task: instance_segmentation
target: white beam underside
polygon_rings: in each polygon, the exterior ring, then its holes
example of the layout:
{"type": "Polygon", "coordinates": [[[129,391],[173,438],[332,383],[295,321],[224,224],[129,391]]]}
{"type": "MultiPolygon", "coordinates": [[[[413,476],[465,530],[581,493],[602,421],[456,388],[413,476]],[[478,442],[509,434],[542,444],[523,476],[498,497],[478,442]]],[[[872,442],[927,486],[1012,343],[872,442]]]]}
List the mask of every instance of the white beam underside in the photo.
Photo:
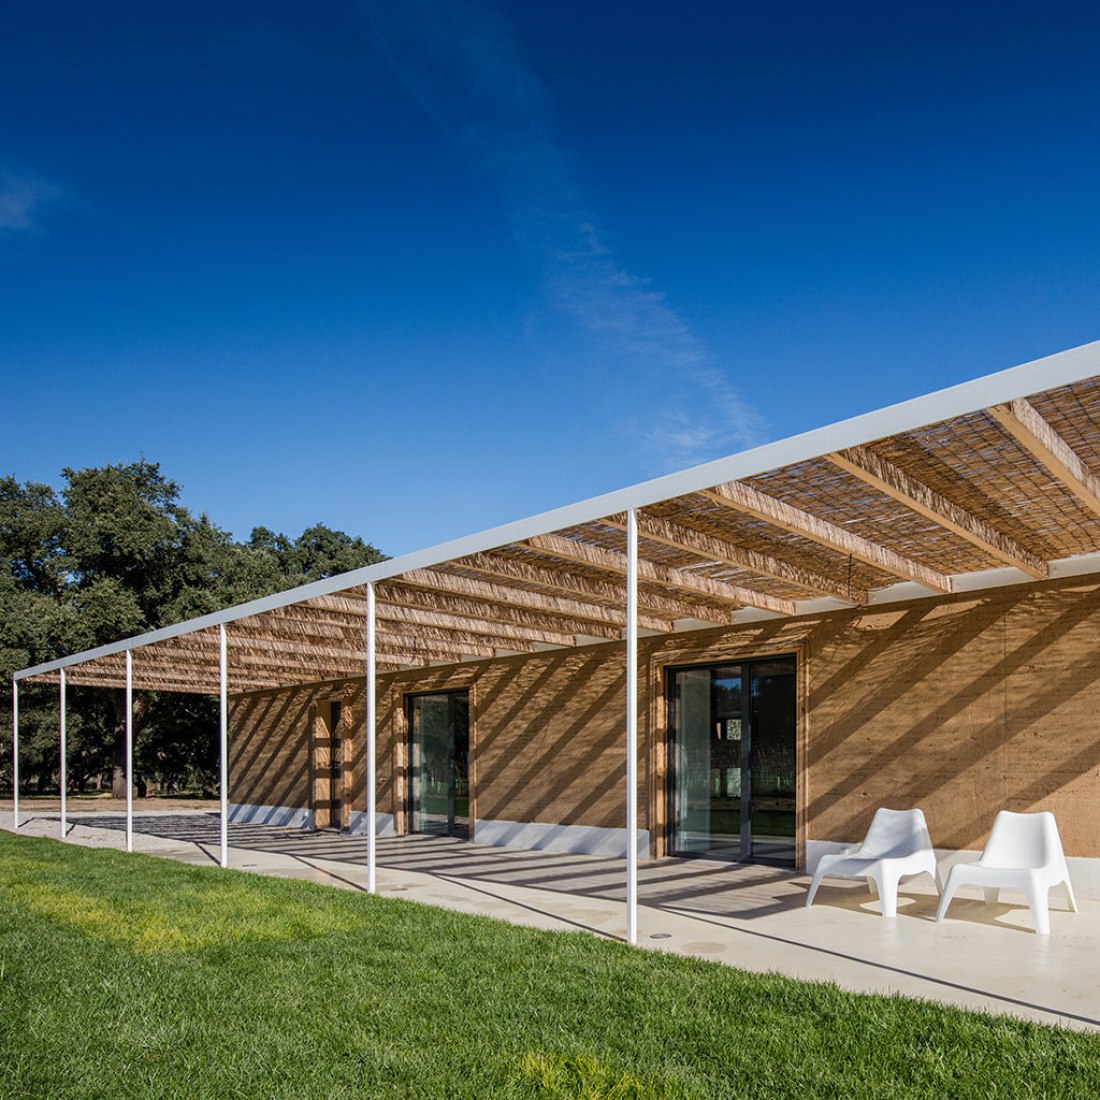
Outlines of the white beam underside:
{"type": "Polygon", "coordinates": [[[462,557],[591,522],[633,508],[641,508],[731,481],[742,480],[844,449],[873,442],[1100,375],[1100,340],[1075,348],[717,460],[493,528],[177,624],[17,671],[13,677],[19,680],[203,630],[321,596],[397,577],[411,570],[439,566],[462,557]]]}

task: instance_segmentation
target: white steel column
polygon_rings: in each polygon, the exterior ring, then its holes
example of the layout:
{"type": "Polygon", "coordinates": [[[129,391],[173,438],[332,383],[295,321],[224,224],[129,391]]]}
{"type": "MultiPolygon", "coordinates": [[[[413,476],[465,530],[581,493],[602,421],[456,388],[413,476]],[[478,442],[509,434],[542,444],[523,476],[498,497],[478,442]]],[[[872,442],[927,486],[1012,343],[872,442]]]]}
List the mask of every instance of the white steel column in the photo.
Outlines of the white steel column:
{"type": "Polygon", "coordinates": [[[126,852],[133,852],[133,697],[132,650],[126,650],[125,725],[126,761],[126,852]]]}
{"type": "Polygon", "coordinates": [[[227,636],[225,624],[219,624],[219,669],[220,685],[219,689],[220,717],[220,864],[223,868],[228,867],[228,722],[227,695],[227,636]]]}
{"type": "Polygon", "coordinates": [[[373,895],[376,891],[376,651],[375,621],[376,617],[376,599],[374,583],[369,581],[366,586],[366,682],[365,686],[366,762],[367,892],[373,895]]]}
{"type": "Polygon", "coordinates": [[[64,666],[60,671],[60,689],[59,749],[60,827],[61,840],[64,840],[67,834],[67,784],[66,763],[67,759],[66,742],[67,738],[66,707],[66,672],[64,666]]]}
{"type": "Polygon", "coordinates": [[[13,678],[12,685],[12,720],[13,742],[13,769],[12,773],[13,791],[13,829],[17,830],[20,824],[19,817],[19,741],[18,737],[19,715],[19,694],[18,681],[13,678]]]}
{"type": "Polygon", "coordinates": [[[631,945],[637,942],[638,850],[637,841],[637,712],[638,696],[637,677],[638,655],[638,534],[636,511],[630,508],[627,513],[627,557],[626,694],[626,787],[627,877],[627,940],[631,945]]]}

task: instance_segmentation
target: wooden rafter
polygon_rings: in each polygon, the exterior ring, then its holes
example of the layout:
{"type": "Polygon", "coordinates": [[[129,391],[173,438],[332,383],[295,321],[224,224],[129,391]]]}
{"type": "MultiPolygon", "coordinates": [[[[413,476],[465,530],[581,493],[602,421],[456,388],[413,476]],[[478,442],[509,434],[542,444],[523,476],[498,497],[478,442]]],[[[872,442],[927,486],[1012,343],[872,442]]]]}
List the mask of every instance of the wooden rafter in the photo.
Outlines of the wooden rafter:
{"type": "MultiPolygon", "coordinates": [[[[785,615],[794,615],[796,611],[794,601],[755,591],[740,585],[734,585],[680,569],[665,567],[640,558],[638,565],[639,578],[688,592],[695,596],[735,606],[748,606],[785,615]]],[[[526,541],[532,548],[555,557],[600,569],[625,575],[627,570],[627,556],[621,553],[557,535],[536,536],[526,541]]]]}
{"type": "MultiPolygon", "coordinates": [[[[598,608],[599,622],[566,615],[540,607],[519,606],[457,596],[440,590],[419,588],[391,582],[379,586],[377,592],[377,616],[402,621],[444,626],[506,638],[523,639],[557,645],[571,645],[576,634],[617,639],[621,637],[621,630],[604,622],[603,610],[598,608]]],[[[336,613],[336,617],[327,621],[362,631],[365,617],[365,598],[353,594],[350,598],[326,596],[317,598],[304,605],[313,616],[319,608],[336,613]]],[[[532,595],[525,590],[520,590],[523,596],[532,595]]]]}
{"type": "Polygon", "coordinates": [[[1000,561],[1018,568],[1037,579],[1045,579],[1049,574],[1047,563],[1039,556],[1015,540],[999,531],[967,509],[946,498],[896,465],[864,446],[857,446],[827,456],[835,465],[863,482],[985,551],[1000,561]]]}
{"type": "MultiPolygon", "coordinates": [[[[591,601],[581,606],[594,607],[602,615],[598,621],[614,622],[621,626],[625,625],[625,585],[598,578],[583,577],[573,573],[535,563],[533,554],[523,560],[492,553],[479,553],[464,558],[454,564],[500,579],[518,581],[559,592],[569,599],[591,601]]],[[[641,589],[639,593],[639,625],[646,630],[669,631],[673,619],[689,617],[708,618],[700,608],[669,596],[641,589]]],[[[725,622],[728,616],[718,612],[712,619],[716,622],[725,622]]]]}
{"type": "Polygon", "coordinates": [[[506,624],[554,630],[564,634],[584,634],[601,637],[611,640],[621,638],[621,628],[611,625],[539,610],[474,600],[443,593],[388,583],[377,588],[378,602],[397,607],[408,607],[442,611],[495,624],[506,624]]]}
{"type": "Polygon", "coordinates": [[[1040,413],[1026,399],[1017,399],[1008,404],[991,407],[986,411],[1009,435],[1036,459],[1091,512],[1100,515],[1100,478],[1090,470],[1075,452],[1040,413]]]}
{"type": "MultiPolygon", "coordinates": [[[[380,605],[378,614],[379,626],[376,634],[380,647],[389,644],[405,644],[409,638],[444,646],[474,646],[479,653],[495,645],[502,648],[529,649],[535,641],[555,645],[573,645],[574,637],[545,631],[532,638],[526,635],[535,633],[506,627],[496,631],[490,624],[477,621],[474,629],[466,630],[455,619],[438,626],[423,620],[408,622],[401,619],[400,611],[391,617],[380,605]]],[[[363,659],[365,639],[362,625],[350,625],[345,621],[316,621],[307,605],[299,605],[293,615],[285,615],[281,610],[250,621],[250,625],[233,633],[230,637],[251,638],[261,647],[267,638],[283,640],[301,652],[306,645],[312,650],[322,650],[325,646],[340,648],[347,654],[363,659]]]]}
{"type": "MultiPolygon", "coordinates": [[[[483,634],[499,640],[530,641],[564,646],[574,644],[573,634],[543,626],[519,625],[503,622],[486,617],[471,617],[446,611],[406,607],[380,599],[377,605],[376,617],[379,622],[393,622],[451,630],[467,634],[483,634]]],[[[360,620],[365,622],[365,609],[357,606],[356,611],[360,620]]],[[[320,606],[324,607],[332,597],[324,597],[320,606]]]]}
{"type": "MultiPolygon", "coordinates": [[[[571,615],[576,618],[620,626],[625,625],[625,611],[571,598],[544,594],[497,583],[435,570],[413,570],[401,575],[401,583],[462,595],[495,603],[531,608],[539,608],[571,615]]],[[[640,618],[638,623],[649,629],[671,630],[670,624],[651,617],[640,618]]],[[[465,568],[470,559],[462,559],[458,564],[465,568]]],[[[493,555],[478,555],[479,558],[493,559],[493,555]]],[[[548,575],[553,575],[553,571],[547,570],[548,575]]]]}
{"type": "Polygon", "coordinates": [[[716,503],[753,516],[821,545],[857,559],[883,571],[941,592],[950,592],[951,585],[949,577],[891,549],[761,492],[744,482],[733,481],[702,491],[703,496],[716,503]]]}
{"type": "MultiPolygon", "coordinates": [[[[158,673],[141,676],[135,675],[134,686],[137,691],[162,691],[214,695],[218,693],[220,686],[216,679],[204,679],[190,674],[178,676],[158,673]]],[[[67,681],[70,686],[120,689],[124,686],[123,681],[112,675],[77,671],[69,675],[67,681]]],[[[272,678],[258,679],[250,677],[246,680],[231,681],[231,686],[235,691],[248,690],[260,690],[284,686],[285,682],[272,678]]]]}
{"type": "MultiPolygon", "coordinates": [[[[655,516],[640,511],[637,516],[639,535],[645,539],[705,559],[773,578],[806,589],[814,594],[827,595],[840,600],[861,604],[866,603],[866,591],[858,588],[852,589],[836,579],[765,553],[737,545],[726,539],[655,516]]],[[[600,521],[615,530],[626,531],[625,516],[616,515],[600,521]]]]}
{"type": "Polygon", "coordinates": [[[537,642],[562,646],[575,645],[575,636],[548,629],[538,629],[463,617],[440,612],[431,612],[397,606],[383,602],[378,605],[377,614],[378,621],[413,626],[432,626],[469,635],[484,635],[499,641],[537,642]]]}

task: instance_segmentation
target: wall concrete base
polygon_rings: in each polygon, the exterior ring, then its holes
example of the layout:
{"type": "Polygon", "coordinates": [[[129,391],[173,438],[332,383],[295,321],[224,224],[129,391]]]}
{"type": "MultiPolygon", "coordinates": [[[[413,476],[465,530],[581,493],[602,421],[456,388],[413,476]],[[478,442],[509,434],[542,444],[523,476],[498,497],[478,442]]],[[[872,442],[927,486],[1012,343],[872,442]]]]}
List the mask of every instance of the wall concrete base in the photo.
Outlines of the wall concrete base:
{"type": "MultiPolygon", "coordinates": [[[[396,835],[393,814],[375,812],[375,835],[390,837],[396,835]]],[[[367,831],[366,813],[362,811],[353,811],[350,815],[349,833],[353,835],[365,835],[367,831]]]]}
{"type": "Polygon", "coordinates": [[[312,828],[312,813],[309,809],[288,807],[230,803],[228,807],[228,817],[231,822],[250,824],[274,825],[304,828],[312,828]]]}
{"type": "MultiPolygon", "coordinates": [[[[512,848],[625,858],[627,851],[627,829],[508,821],[504,820],[476,819],[473,834],[474,843],[512,848]]],[[[636,830],[637,853],[640,860],[649,859],[649,830],[636,830]]]]}

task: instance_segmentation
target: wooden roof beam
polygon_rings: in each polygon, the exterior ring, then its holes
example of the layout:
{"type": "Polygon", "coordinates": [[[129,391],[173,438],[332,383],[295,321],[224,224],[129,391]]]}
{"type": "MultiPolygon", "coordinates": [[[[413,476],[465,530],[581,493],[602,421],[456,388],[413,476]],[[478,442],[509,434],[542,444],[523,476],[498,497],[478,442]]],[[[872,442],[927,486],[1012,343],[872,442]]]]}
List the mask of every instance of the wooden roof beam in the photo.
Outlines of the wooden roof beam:
{"type": "Polygon", "coordinates": [[[866,484],[983,550],[1004,563],[1015,567],[1037,579],[1045,579],[1049,574],[1048,565],[1042,558],[1010,537],[997,530],[967,509],[946,498],[896,465],[864,446],[857,446],[826,456],[837,466],[866,484]]]}
{"type": "Polygon", "coordinates": [[[444,612],[412,609],[380,601],[377,606],[377,620],[384,622],[395,622],[412,625],[434,626],[467,634],[483,634],[502,641],[524,641],[566,646],[575,644],[574,635],[545,628],[539,629],[460,616],[444,612]]]}
{"type": "Polygon", "coordinates": [[[1027,451],[1088,510],[1100,516],[1100,478],[1089,469],[1072,448],[1027,400],[1020,398],[1006,404],[991,407],[985,411],[1022,447],[1027,451]]]}
{"type": "MultiPolygon", "coordinates": [[[[866,589],[853,589],[836,579],[765,553],[737,545],[726,539],[655,516],[640,511],[637,515],[639,536],[645,539],[711,561],[752,572],[804,588],[818,595],[825,595],[847,602],[866,604],[866,589]]],[[[625,516],[617,515],[599,521],[605,525],[621,531],[626,531],[625,516]]]]}
{"type": "Polygon", "coordinates": [[[750,515],[840,553],[860,560],[882,571],[944,593],[951,592],[950,577],[877,543],[761,492],[744,482],[731,481],[701,492],[703,496],[716,503],[750,515]]]}
{"type": "MultiPolygon", "coordinates": [[[[400,576],[402,583],[502,604],[558,612],[582,619],[622,628],[626,623],[625,611],[573,598],[576,592],[572,587],[566,588],[561,580],[557,582],[559,590],[573,594],[564,597],[535,592],[524,589],[435,570],[412,570],[400,576]]],[[[541,580],[533,579],[530,568],[511,571],[508,566],[525,564],[480,554],[453,563],[459,566],[550,587],[541,580]],[[497,560],[504,563],[497,574],[495,564],[497,560]]],[[[645,628],[669,632],[672,624],[649,616],[639,616],[639,624],[645,628]]],[[[534,570],[535,575],[545,572],[548,579],[557,575],[551,570],[534,570]]]]}
{"type": "MultiPolygon", "coordinates": [[[[135,675],[133,688],[137,691],[168,691],[176,693],[187,693],[203,695],[217,695],[220,689],[219,683],[215,681],[198,681],[189,678],[171,677],[157,675],[140,678],[135,675]]],[[[101,688],[119,690],[125,687],[125,680],[106,675],[93,677],[85,672],[68,678],[67,682],[70,687],[101,688]]],[[[259,681],[248,680],[248,687],[240,687],[231,683],[231,690],[260,690],[279,686],[278,682],[269,680],[259,681]]]]}
{"type": "MultiPolygon", "coordinates": [[[[290,647],[288,651],[297,653],[324,652],[326,647],[363,660],[365,649],[365,635],[360,628],[316,621],[305,615],[291,617],[280,614],[278,618],[272,617],[262,625],[255,619],[245,631],[230,629],[231,644],[241,643],[259,649],[270,643],[278,643],[277,648],[290,647]]],[[[519,637],[507,629],[497,631],[489,624],[478,622],[476,630],[466,630],[455,622],[442,626],[421,622],[406,623],[397,616],[384,615],[380,607],[378,618],[384,625],[377,627],[376,636],[381,646],[389,640],[403,644],[410,640],[443,645],[458,643],[475,645],[479,655],[488,647],[498,644],[501,648],[528,649],[535,640],[554,645],[574,645],[574,636],[542,631],[537,638],[519,637]]]]}
{"type": "MultiPolygon", "coordinates": [[[[594,601],[605,617],[609,615],[621,627],[625,627],[625,585],[604,579],[587,577],[537,564],[534,553],[522,560],[491,553],[471,555],[453,564],[505,579],[512,579],[560,592],[568,598],[594,601]]],[[[690,616],[706,618],[704,610],[674,598],[641,589],[638,594],[639,604],[639,626],[651,630],[666,632],[671,630],[673,620],[690,616]]],[[[723,613],[712,613],[714,622],[725,623],[729,618],[723,613]]]]}
{"type": "MultiPolygon", "coordinates": [[[[573,645],[573,637],[550,633],[548,638],[519,638],[492,631],[488,624],[479,624],[482,629],[467,631],[453,625],[444,627],[402,622],[384,619],[380,614],[375,636],[381,643],[389,639],[404,642],[410,639],[432,644],[447,645],[453,642],[461,642],[483,647],[497,645],[508,648],[527,649],[537,640],[556,645],[573,645]]],[[[365,654],[365,639],[362,632],[324,624],[313,624],[304,621],[282,624],[280,629],[250,636],[250,644],[261,648],[268,637],[293,642],[299,652],[307,652],[311,648],[332,646],[357,655],[361,661],[365,654]]]]}
{"type": "MultiPolygon", "coordinates": [[[[664,567],[639,557],[638,566],[639,579],[675,588],[709,600],[740,606],[748,606],[784,615],[794,615],[796,611],[794,601],[755,591],[740,585],[734,585],[680,569],[664,567]]],[[[538,551],[595,568],[626,575],[628,560],[625,554],[557,535],[533,536],[526,543],[538,551]]],[[[706,615],[696,608],[695,617],[700,618],[706,615]]]]}
{"type": "MultiPolygon", "coordinates": [[[[572,645],[575,634],[620,639],[622,630],[612,626],[540,609],[468,599],[440,591],[406,586],[389,582],[378,587],[378,618],[386,616],[389,609],[396,609],[389,617],[399,621],[441,624],[444,618],[456,620],[453,628],[481,633],[496,633],[498,637],[518,638],[555,645],[572,645]]],[[[322,597],[290,609],[304,608],[313,613],[315,607],[333,611],[336,617],[329,621],[342,625],[353,624],[358,630],[365,617],[365,598],[354,597],[331,603],[334,597],[322,597]],[[351,608],[357,621],[342,616],[351,608]]]]}
{"type": "Polygon", "coordinates": [[[391,584],[378,587],[378,601],[394,607],[408,607],[454,614],[495,624],[504,624],[554,630],[569,635],[583,634],[614,640],[621,638],[621,629],[611,625],[523,607],[483,602],[450,595],[446,593],[391,584]]]}

